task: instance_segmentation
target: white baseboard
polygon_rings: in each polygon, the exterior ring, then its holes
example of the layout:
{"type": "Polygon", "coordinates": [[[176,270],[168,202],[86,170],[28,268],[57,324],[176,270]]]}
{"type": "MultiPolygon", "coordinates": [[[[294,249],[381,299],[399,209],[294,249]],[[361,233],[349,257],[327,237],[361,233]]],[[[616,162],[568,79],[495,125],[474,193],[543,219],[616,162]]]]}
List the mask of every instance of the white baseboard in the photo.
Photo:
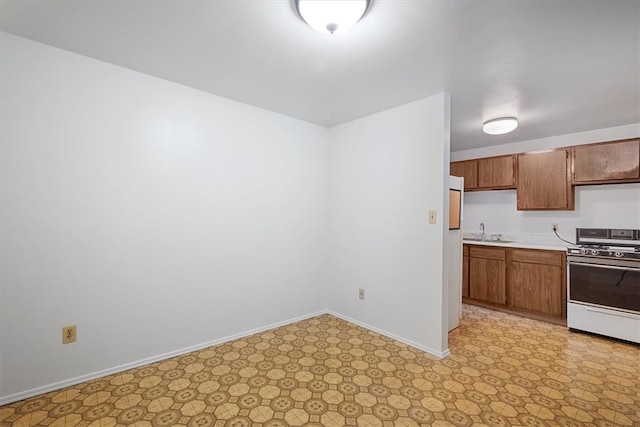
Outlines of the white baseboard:
{"type": "Polygon", "coordinates": [[[46,393],[124,371],[141,366],[160,361],[216,345],[242,338],[272,329],[287,325],[321,315],[327,313],[327,309],[315,312],[290,319],[236,334],[180,349],[102,370],[90,373],[69,379],[49,384],[24,391],[5,396],[0,396],[0,406],[15,402],[46,393]]]}
{"type": "Polygon", "coordinates": [[[440,358],[444,358],[450,354],[449,348],[443,352],[437,351],[404,338],[327,309],[274,323],[247,331],[180,349],[102,370],[20,392],[5,396],[0,396],[0,406],[71,386],[145,365],[224,343],[297,322],[324,314],[329,314],[385,336],[440,358]]]}
{"type": "Polygon", "coordinates": [[[331,310],[327,310],[327,313],[344,320],[380,334],[405,344],[435,356],[441,359],[450,355],[450,350],[440,351],[427,347],[402,337],[380,329],[360,321],[351,318],[331,310]]]}

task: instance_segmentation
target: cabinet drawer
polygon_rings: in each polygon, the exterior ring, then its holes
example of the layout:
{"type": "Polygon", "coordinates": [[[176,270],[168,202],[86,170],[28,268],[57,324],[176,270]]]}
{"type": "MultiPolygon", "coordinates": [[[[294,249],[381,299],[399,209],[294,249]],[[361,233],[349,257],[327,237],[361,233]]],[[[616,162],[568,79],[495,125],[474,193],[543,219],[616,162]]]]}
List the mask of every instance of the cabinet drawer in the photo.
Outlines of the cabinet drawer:
{"type": "Polygon", "coordinates": [[[563,253],[555,251],[532,250],[520,249],[512,249],[512,260],[515,262],[519,262],[541,264],[559,266],[563,266],[563,253]]]}
{"type": "Polygon", "coordinates": [[[504,260],[506,259],[506,250],[502,248],[498,248],[479,246],[471,246],[469,249],[469,255],[472,257],[489,259],[504,260]]]}

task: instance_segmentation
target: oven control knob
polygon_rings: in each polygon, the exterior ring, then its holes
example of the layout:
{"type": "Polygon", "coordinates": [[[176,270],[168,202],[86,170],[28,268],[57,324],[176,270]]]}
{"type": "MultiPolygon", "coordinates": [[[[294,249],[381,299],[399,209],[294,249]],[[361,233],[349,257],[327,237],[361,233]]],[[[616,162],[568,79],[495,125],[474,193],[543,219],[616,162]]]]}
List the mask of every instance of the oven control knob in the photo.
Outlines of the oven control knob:
{"type": "Polygon", "coordinates": [[[589,250],[585,248],[581,248],[580,251],[581,254],[586,255],[589,253],[589,250]]]}
{"type": "Polygon", "coordinates": [[[615,252],[615,257],[616,257],[620,258],[624,256],[624,253],[619,251],[617,252],[615,252]]]}
{"type": "Polygon", "coordinates": [[[591,249],[590,252],[591,255],[595,255],[594,256],[599,254],[599,251],[595,249],[591,249]]]}

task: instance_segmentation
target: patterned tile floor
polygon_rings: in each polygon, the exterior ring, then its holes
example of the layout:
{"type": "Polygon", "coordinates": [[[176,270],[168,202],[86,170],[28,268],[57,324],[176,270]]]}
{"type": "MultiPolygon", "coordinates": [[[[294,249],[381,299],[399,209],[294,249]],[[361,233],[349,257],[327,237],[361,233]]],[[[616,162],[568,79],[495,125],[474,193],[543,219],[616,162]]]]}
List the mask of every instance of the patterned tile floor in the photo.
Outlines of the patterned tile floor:
{"type": "Polygon", "coordinates": [[[223,426],[227,427],[334,426],[390,427],[443,425],[464,426],[478,425],[571,426],[640,426],[640,347],[568,331],[563,327],[464,305],[462,325],[450,334],[451,356],[441,360],[329,315],[324,315],[256,335],[36,397],[0,408],[0,426],[102,426],[125,425],[148,426],[223,426]]]}

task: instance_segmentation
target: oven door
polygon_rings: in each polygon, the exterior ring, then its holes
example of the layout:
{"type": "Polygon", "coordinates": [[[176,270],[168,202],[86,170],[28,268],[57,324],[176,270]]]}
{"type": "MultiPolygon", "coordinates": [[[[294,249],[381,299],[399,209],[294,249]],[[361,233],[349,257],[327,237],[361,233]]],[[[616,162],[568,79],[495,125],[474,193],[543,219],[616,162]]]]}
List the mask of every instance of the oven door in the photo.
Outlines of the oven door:
{"type": "Polygon", "coordinates": [[[639,314],[640,310],[640,262],[633,260],[604,259],[574,256],[568,256],[569,300],[571,302],[609,308],[639,314]]]}

